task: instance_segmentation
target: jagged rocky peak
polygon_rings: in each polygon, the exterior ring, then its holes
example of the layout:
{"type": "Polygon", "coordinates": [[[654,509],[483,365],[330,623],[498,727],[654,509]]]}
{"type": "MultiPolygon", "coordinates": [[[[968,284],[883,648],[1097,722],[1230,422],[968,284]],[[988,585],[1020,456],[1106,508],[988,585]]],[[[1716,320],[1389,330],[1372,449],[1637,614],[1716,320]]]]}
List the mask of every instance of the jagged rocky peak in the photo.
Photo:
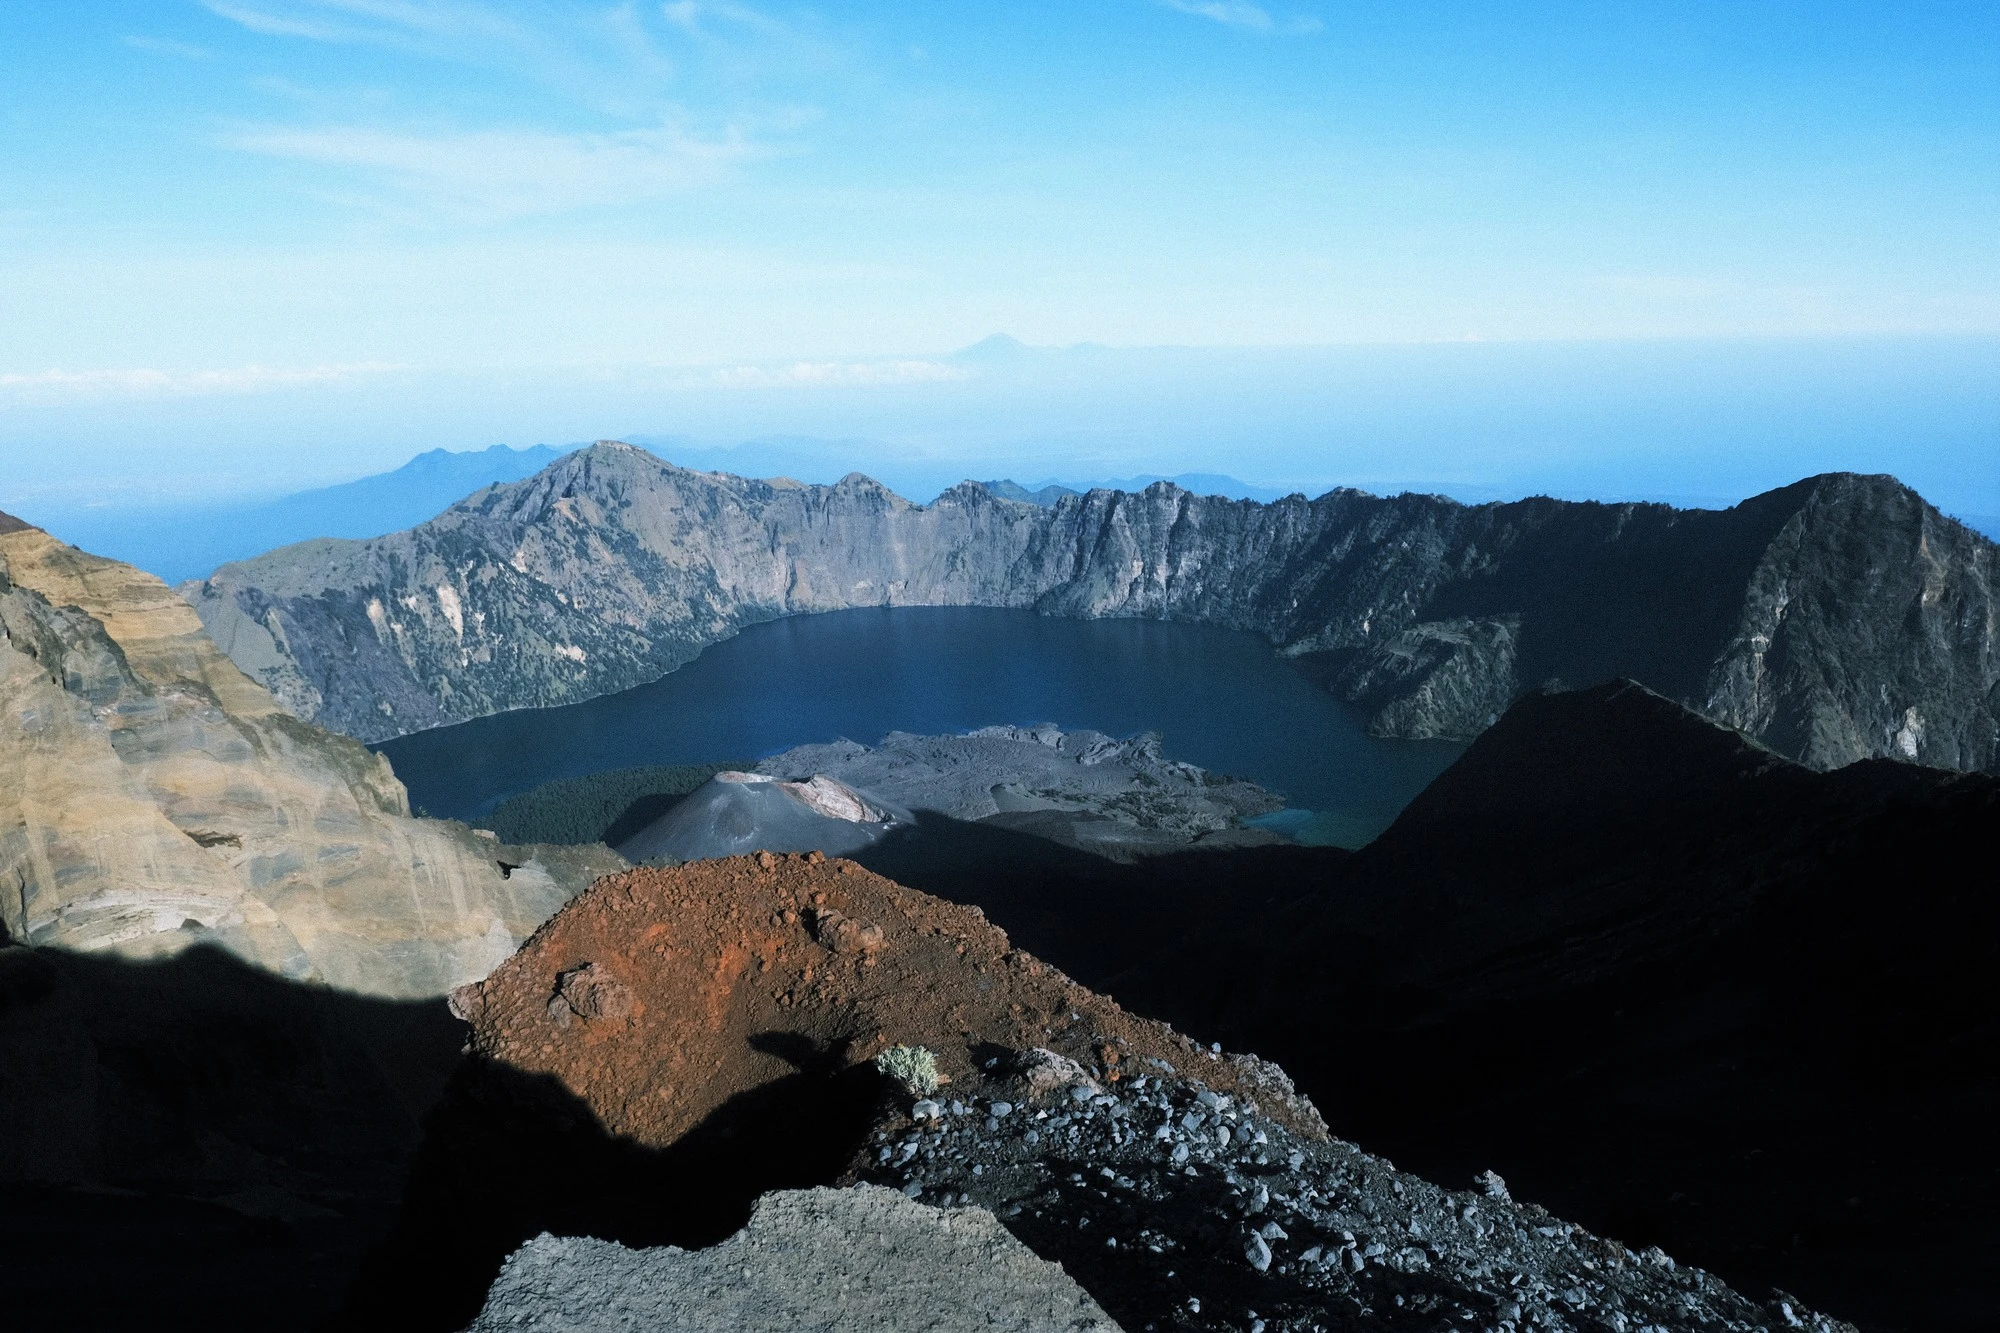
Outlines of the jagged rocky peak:
{"type": "Polygon", "coordinates": [[[381,995],[434,995],[492,968],[595,871],[618,864],[601,852],[501,850],[460,826],[410,819],[405,791],[383,759],[348,737],[299,721],[217,649],[188,605],[152,575],[63,545],[35,527],[17,523],[0,531],[0,883],[0,925],[13,941],[154,957],[209,942],[280,974],[381,995]]]}
{"type": "Polygon", "coordinates": [[[632,446],[604,443],[562,458],[534,479],[488,490],[414,530],[366,542],[294,547],[230,566],[183,590],[226,651],[295,711],[369,740],[508,709],[571,702],[652,680],[750,622],[859,605],[972,605],[1028,608],[1052,615],[1165,617],[1260,633],[1364,711],[1382,736],[1471,739],[1528,690],[1628,677],[1817,768],[1880,754],[1970,770],[2000,764],[1995,547],[1890,478],[1834,474],[1810,479],[1717,512],[1537,499],[1467,507],[1437,496],[1374,497],[1351,489],[1263,504],[1194,495],[1163,482],[1135,495],[1104,490],[1044,508],[965,483],[921,507],[853,477],[831,487],[771,483],[680,469],[632,446]]]}

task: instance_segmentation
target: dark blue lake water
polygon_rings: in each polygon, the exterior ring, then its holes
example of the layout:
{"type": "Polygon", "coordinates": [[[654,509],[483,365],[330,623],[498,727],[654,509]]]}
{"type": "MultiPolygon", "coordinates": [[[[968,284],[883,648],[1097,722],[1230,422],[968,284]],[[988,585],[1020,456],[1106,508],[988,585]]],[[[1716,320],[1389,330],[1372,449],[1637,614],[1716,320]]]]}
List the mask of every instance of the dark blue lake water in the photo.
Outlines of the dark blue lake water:
{"type": "Polygon", "coordinates": [[[870,745],[892,729],[930,735],[1004,723],[1093,729],[1116,736],[1159,731],[1166,754],[1215,771],[1250,777],[1285,797],[1293,809],[1272,819],[1305,841],[1358,845],[1378,833],[1464,747],[1440,742],[1383,741],[1367,736],[1359,713],[1320,689],[1255,635],[1148,620],[1071,620],[984,608],[872,608],[782,619],[752,627],[656,682],[575,705],[509,712],[381,743],[415,804],[436,816],[475,819],[500,800],[550,780],[621,767],[762,758],[799,744],[844,737],[870,745]]]}

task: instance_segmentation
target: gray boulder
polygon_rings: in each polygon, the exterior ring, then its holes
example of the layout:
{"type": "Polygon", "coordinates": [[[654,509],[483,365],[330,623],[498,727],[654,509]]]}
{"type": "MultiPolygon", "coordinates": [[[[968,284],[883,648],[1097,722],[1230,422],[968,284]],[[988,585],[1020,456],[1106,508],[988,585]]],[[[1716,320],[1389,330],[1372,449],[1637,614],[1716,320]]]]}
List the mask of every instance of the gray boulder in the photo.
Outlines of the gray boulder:
{"type": "Polygon", "coordinates": [[[633,1251],[611,1241],[542,1235],[509,1256],[469,1333],[532,1328],[581,1333],[642,1328],[658,1333],[728,1329],[741,1333],[864,1330],[897,1333],[960,1328],[1044,1333],[1059,1329],[1117,1333],[1117,1326],[1059,1265],[1037,1258],[982,1208],[930,1208],[894,1190],[867,1186],[777,1192],[764,1196],[744,1230],[713,1248],[691,1252],[672,1247],[633,1251]]]}

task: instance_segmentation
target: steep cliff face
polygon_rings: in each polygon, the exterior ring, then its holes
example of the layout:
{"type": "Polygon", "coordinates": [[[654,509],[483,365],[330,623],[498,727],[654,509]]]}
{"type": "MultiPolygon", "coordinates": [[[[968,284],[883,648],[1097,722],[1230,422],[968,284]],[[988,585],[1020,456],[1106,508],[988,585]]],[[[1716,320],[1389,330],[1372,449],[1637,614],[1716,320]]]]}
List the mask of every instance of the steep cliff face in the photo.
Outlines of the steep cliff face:
{"type": "Polygon", "coordinates": [[[829,488],[756,481],[671,468],[630,445],[600,445],[565,459],[527,482],[483,490],[420,528],[368,542],[309,542],[227,567],[185,590],[221,647],[295,711],[363,739],[376,739],[509,708],[571,702],[655,678],[747,624],[788,614],[876,604],[1025,605],[1031,597],[1013,590],[1012,560],[1040,528],[1033,507],[999,502],[914,506],[858,475],[829,488]]]}
{"type": "Polygon", "coordinates": [[[959,604],[1028,607],[1053,616],[1158,616],[1258,632],[1311,665],[1333,691],[1367,709],[1380,735],[1473,737],[1525,689],[1631,677],[1818,767],[1881,754],[1970,769],[1996,764],[1995,548],[1887,477],[1814,477],[1722,512],[1537,500],[1469,507],[1435,496],[1376,497],[1350,490],[1265,504],[1195,496],[1162,482],[1136,494],[1102,490],[1044,507],[1002,499],[969,482],[919,507],[856,475],[828,488],[687,472],[628,445],[605,443],[562,459],[532,480],[481,492],[417,529],[372,541],[304,543],[230,566],[183,590],[223,649],[295,711],[369,741],[505,709],[574,701],[651,680],[744,625],[776,616],[865,605],[959,604]]]}
{"type": "Polygon", "coordinates": [[[1913,492],[1866,477],[1834,476],[1790,488],[1750,503],[1797,495],[1776,535],[1762,552],[1743,592],[1733,635],[1710,671],[1705,691],[1687,698],[1711,718],[1746,732],[1788,755],[1831,759],[1889,756],[1950,768],[1995,770],[2000,713],[2000,613],[1994,590],[2000,578],[2000,547],[1934,509],[1913,492]]]}
{"type": "Polygon", "coordinates": [[[434,995],[487,972],[604,865],[577,851],[503,849],[460,826],[410,819],[404,792],[384,761],[352,740],[299,721],[217,650],[187,605],[150,574],[78,551],[12,520],[0,529],[0,926],[13,941],[147,957],[209,941],[284,975],[381,995],[434,995]]]}

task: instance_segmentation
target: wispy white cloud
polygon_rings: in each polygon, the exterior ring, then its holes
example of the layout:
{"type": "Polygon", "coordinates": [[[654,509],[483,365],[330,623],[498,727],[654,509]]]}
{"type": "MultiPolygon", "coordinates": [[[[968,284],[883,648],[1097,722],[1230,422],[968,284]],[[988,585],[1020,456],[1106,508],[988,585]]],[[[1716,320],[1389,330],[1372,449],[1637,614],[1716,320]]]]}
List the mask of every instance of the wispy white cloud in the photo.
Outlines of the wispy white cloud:
{"type": "Polygon", "coordinates": [[[459,40],[471,38],[517,42],[527,39],[532,30],[488,5],[465,0],[262,0],[258,3],[240,3],[236,0],[201,0],[211,12],[258,33],[335,42],[379,42],[396,38],[428,37],[459,40]]]}
{"type": "Polygon", "coordinates": [[[1318,18],[1303,15],[1280,18],[1261,6],[1244,0],[1159,0],[1167,7],[1182,13],[1208,19],[1223,25],[1258,32],[1304,35],[1320,31],[1323,25],[1318,18]]]}
{"type": "Polygon", "coordinates": [[[470,0],[201,0],[210,11],[259,34],[337,44],[377,46],[427,58],[503,72],[553,90],[581,104],[624,116],[655,117],[670,103],[669,86],[676,73],[674,62],[660,47],[633,5],[580,9],[509,6],[470,0]]]}
{"type": "Polygon", "coordinates": [[[506,126],[463,123],[461,106],[447,116],[421,116],[349,91],[314,93],[309,119],[237,127],[221,138],[225,147],[321,168],[303,187],[315,197],[407,222],[455,220],[484,224],[658,199],[726,179],[738,165],[773,154],[792,135],[818,120],[818,111],[768,98],[765,78],[824,60],[824,43],[809,17],[794,25],[732,0],[687,0],[584,7],[510,0],[201,0],[212,12],[256,32],[282,38],[383,46],[428,59],[480,67],[555,93],[587,114],[506,126]]]}
{"type": "Polygon", "coordinates": [[[695,374],[686,381],[686,387],[706,387],[726,389],[841,388],[895,386],[956,381],[970,378],[970,371],[935,360],[910,359],[881,361],[802,361],[776,366],[745,365],[712,369],[695,374]]]}
{"type": "Polygon", "coordinates": [[[275,13],[216,0],[203,0],[204,6],[217,15],[263,35],[296,37],[324,41],[347,42],[363,40],[369,35],[361,29],[309,15],[275,13]]]}
{"type": "Polygon", "coordinates": [[[232,148],[266,156],[351,169],[372,178],[367,184],[391,190],[373,201],[389,210],[414,206],[481,222],[643,202],[721,180],[734,165],[758,156],[764,151],[735,131],[707,139],[667,125],[648,130],[568,134],[523,129],[418,133],[363,127],[253,129],[237,133],[224,141],[232,148]]]}
{"type": "Polygon", "coordinates": [[[686,31],[697,33],[712,25],[733,25],[772,35],[788,34],[791,28],[781,21],[745,5],[704,0],[670,0],[662,6],[663,15],[671,22],[686,31]]]}
{"type": "Polygon", "coordinates": [[[128,35],[123,39],[125,44],[133,48],[184,59],[205,61],[214,59],[214,53],[208,49],[194,44],[169,39],[140,35],[128,35]]]}
{"type": "Polygon", "coordinates": [[[188,372],[173,372],[147,368],[72,371],[56,368],[30,372],[0,372],[0,395],[18,398],[77,398],[240,395],[294,388],[343,384],[401,369],[392,364],[369,362],[297,368],[251,366],[188,372]]]}

